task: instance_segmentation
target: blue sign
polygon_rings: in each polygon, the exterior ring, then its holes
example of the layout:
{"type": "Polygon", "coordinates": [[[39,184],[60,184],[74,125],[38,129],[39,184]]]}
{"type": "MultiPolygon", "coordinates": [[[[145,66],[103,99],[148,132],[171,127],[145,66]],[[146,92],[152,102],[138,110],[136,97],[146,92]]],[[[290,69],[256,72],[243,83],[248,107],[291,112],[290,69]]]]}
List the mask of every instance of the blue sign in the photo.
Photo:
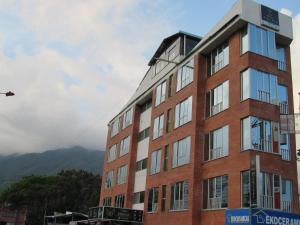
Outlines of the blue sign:
{"type": "Polygon", "coordinates": [[[226,212],[226,225],[249,225],[250,223],[250,215],[251,209],[247,208],[243,209],[227,209],[226,212]]]}
{"type": "Polygon", "coordinates": [[[252,208],[251,225],[300,225],[300,214],[287,213],[285,212],[273,210],[257,209],[253,209],[252,208]]]}
{"type": "Polygon", "coordinates": [[[226,225],[300,225],[300,214],[288,213],[282,211],[272,210],[261,209],[257,208],[258,209],[227,209],[226,212],[226,225]]]}

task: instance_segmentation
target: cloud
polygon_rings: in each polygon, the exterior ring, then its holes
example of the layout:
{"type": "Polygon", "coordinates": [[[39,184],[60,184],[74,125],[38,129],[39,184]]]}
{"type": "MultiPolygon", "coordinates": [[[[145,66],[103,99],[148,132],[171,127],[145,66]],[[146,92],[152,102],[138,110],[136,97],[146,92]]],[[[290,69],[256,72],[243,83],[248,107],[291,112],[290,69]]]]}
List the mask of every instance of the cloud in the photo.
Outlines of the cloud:
{"type": "Polygon", "coordinates": [[[17,95],[9,98],[1,97],[0,124],[0,153],[25,152],[41,151],[47,149],[80,145],[91,148],[104,149],[105,145],[107,129],[106,124],[115,115],[131,96],[145,73],[147,69],[147,55],[152,54],[162,38],[170,34],[173,29],[173,22],[168,18],[175,18],[172,9],[165,11],[162,2],[155,3],[133,0],[112,1],[106,0],[92,0],[88,1],[76,0],[71,2],[58,0],[48,1],[29,0],[31,1],[10,1],[0,2],[0,18],[2,22],[0,29],[0,82],[2,91],[13,90],[17,95]]]}
{"type": "Polygon", "coordinates": [[[292,13],[289,9],[283,8],[279,11],[282,13],[289,16],[292,16],[292,13]]]}

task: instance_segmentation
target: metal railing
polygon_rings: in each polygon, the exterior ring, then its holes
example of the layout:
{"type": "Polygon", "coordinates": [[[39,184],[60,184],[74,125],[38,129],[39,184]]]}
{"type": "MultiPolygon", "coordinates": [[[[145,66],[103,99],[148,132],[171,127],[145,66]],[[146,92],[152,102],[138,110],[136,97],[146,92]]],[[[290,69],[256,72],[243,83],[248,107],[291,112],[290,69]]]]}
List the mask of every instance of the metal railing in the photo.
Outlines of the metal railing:
{"type": "Polygon", "coordinates": [[[272,150],[271,141],[269,140],[264,139],[260,139],[258,143],[253,142],[252,145],[255,150],[258,150],[266,152],[272,152],[272,150]]]}
{"type": "Polygon", "coordinates": [[[290,161],[291,160],[290,157],[290,153],[289,149],[280,148],[282,149],[280,149],[281,157],[283,160],[287,160],[290,161]]]}
{"type": "Polygon", "coordinates": [[[222,198],[220,197],[216,197],[212,198],[209,198],[208,201],[208,208],[211,209],[217,208],[221,208],[222,204],[222,198]]]}
{"type": "Polygon", "coordinates": [[[217,72],[224,67],[224,60],[222,60],[220,61],[214,65],[212,65],[212,74],[217,72]]]}
{"type": "Polygon", "coordinates": [[[292,202],[290,201],[281,201],[281,207],[282,211],[287,212],[292,212],[292,202]]]}
{"type": "Polygon", "coordinates": [[[270,100],[270,93],[265,91],[259,90],[258,91],[258,99],[261,101],[268,102],[269,104],[270,100]]]}
{"type": "Polygon", "coordinates": [[[222,147],[218,147],[216,148],[210,149],[210,159],[214,159],[219,158],[224,156],[224,152],[222,147]]]}
{"type": "Polygon", "coordinates": [[[214,115],[222,111],[223,107],[223,106],[222,102],[221,102],[217,104],[212,106],[211,109],[211,114],[214,115]]]}
{"type": "Polygon", "coordinates": [[[282,71],[286,71],[287,69],[287,64],[285,62],[277,60],[279,61],[277,61],[278,63],[278,69],[282,71]]]}
{"type": "Polygon", "coordinates": [[[288,106],[287,102],[280,102],[279,104],[280,110],[280,114],[282,114],[287,115],[288,113],[288,106]]]}
{"type": "Polygon", "coordinates": [[[260,207],[263,208],[272,209],[273,207],[273,196],[264,195],[260,195],[260,207]]]}

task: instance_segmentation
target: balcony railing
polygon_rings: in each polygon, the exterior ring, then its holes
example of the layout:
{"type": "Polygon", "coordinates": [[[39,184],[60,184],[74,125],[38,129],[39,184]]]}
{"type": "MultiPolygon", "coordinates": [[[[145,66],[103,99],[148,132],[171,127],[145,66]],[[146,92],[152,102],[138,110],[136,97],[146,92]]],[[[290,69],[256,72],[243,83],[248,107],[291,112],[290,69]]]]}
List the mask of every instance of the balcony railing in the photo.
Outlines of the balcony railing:
{"type": "Polygon", "coordinates": [[[255,150],[258,150],[266,152],[272,152],[272,150],[271,141],[269,140],[264,139],[260,139],[259,142],[253,142],[252,145],[255,150]]]}
{"type": "Polygon", "coordinates": [[[267,102],[269,103],[270,101],[270,93],[265,91],[259,90],[258,91],[258,98],[260,101],[267,102]]]}
{"type": "Polygon", "coordinates": [[[222,147],[215,147],[217,148],[210,149],[210,159],[214,159],[219,158],[224,156],[224,151],[222,147]]]}
{"type": "Polygon", "coordinates": [[[260,207],[263,208],[272,209],[273,207],[273,198],[272,196],[264,195],[260,195],[260,207]]]}
{"type": "Polygon", "coordinates": [[[282,149],[280,149],[281,153],[281,156],[283,160],[286,160],[290,161],[291,160],[290,157],[290,153],[289,149],[280,148],[282,149]]]}
{"type": "Polygon", "coordinates": [[[221,208],[222,204],[222,198],[220,197],[217,197],[213,198],[209,198],[208,201],[208,208],[211,209],[217,208],[221,208]]]}
{"type": "Polygon", "coordinates": [[[214,115],[222,111],[223,107],[223,106],[222,102],[221,102],[217,104],[212,106],[211,109],[211,114],[214,115]]]}
{"type": "Polygon", "coordinates": [[[292,202],[290,201],[281,201],[281,209],[286,212],[292,212],[292,202]]]}
{"type": "Polygon", "coordinates": [[[279,104],[280,110],[280,114],[282,114],[287,115],[288,113],[288,106],[287,102],[280,102],[279,104]]]}
{"type": "Polygon", "coordinates": [[[224,61],[222,60],[220,61],[214,65],[212,65],[212,74],[215,73],[224,67],[224,61]]]}
{"type": "Polygon", "coordinates": [[[286,71],[287,65],[286,63],[282,61],[278,61],[278,69],[282,71],[286,71]]]}

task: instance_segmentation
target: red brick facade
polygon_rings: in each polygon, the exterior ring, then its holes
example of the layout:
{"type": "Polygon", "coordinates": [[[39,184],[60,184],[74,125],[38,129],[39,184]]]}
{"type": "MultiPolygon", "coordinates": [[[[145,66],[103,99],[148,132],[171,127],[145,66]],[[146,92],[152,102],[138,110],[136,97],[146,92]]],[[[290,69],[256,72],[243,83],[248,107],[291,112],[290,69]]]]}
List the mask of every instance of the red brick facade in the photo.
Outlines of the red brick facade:
{"type": "MultiPolygon", "coordinates": [[[[292,180],[293,200],[293,212],[299,212],[297,180],[295,136],[290,135],[291,161],[283,161],[280,155],[276,154],[254,151],[241,151],[241,120],[249,115],[279,122],[280,114],[278,106],[250,99],[241,102],[241,72],[249,67],[276,75],[278,79],[278,84],[282,84],[288,87],[289,113],[293,113],[292,83],[289,46],[285,48],[286,55],[287,71],[280,71],[277,67],[277,61],[272,59],[249,52],[241,55],[240,50],[241,32],[237,31],[229,39],[229,64],[207,79],[206,72],[206,57],[200,54],[194,56],[194,81],[178,92],[174,91],[173,96],[166,96],[165,102],[156,107],[152,103],[152,110],[146,184],[144,208],[144,225],[151,225],[161,224],[170,225],[215,225],[224,224],[225,218],[225,209],[207,210],[203,208],[202,197],[203,180],[222,175],[228,175],[228,208],[241,208],[241,171],[249,170],[251,157],[259,154],[261,170],[280,174],[282,178],[292,180]],[[229,125],[229,156],[205,162],[203,158],[204,146],[204,134],[225,125],[229,125]],[[229,108],[209,118],[205,118],[205,98],[207,91],[217,86],[229,79],[229,108]],[[171,184],[188,179],[189,185],[189,206],[187,210],[177,211],[170,211],[170,202],[171,184]],[[174,142],[187,136],[191,136],[190,163],[176,168],[172,168],[172,147],[174,142]],[[190,96],[193,98],[192,107],[192,121],[184,125],[174,129],[174,123],[175,105],[190,96]],[[147,213],[148,190],[153,187],[159,187],[158,212],[147,213]],[[161,171],[154,175],[149,175],[151,152],[162,148],[161,171]],[[153,120],[163,112],[165,116],[163,137],[152,140],[153,120]],[[162,213],[161,206],[162,185],[167,185],[166,210],[162,213]],[[163,165],[164,146],[169,145],[169,152],[168,169],[165,173],[163,165]],[[172,127],[170,133],[166,133],[166,119],[168,109],[171,109],[171,121],[172,127]]],[[[104,165],[100,203],[101,206],[104,197],[112,196],[112,206],[116,194],[126,194],[125,207],[132,208],[132,203],[136,157],[138,128],[139,124],[139,107],[135,106],[133,124],[112,138],[108,131],[107,144],[107,150],[114,144],[119,144],[121,139],[128,135],[132,135],[130,153],[104,165]],[[115,179],[117,174],[117,168],[128,163],[128,173],[126,185],[115,185],[110,189],[104,189],[106,172],[114,170],[115,179]]],[[[176,89],[176,74],[174,74],[173,88],[176,89]]],[[[155,98],[155,89],[153,89],[153,101],[155,98]]]]}

